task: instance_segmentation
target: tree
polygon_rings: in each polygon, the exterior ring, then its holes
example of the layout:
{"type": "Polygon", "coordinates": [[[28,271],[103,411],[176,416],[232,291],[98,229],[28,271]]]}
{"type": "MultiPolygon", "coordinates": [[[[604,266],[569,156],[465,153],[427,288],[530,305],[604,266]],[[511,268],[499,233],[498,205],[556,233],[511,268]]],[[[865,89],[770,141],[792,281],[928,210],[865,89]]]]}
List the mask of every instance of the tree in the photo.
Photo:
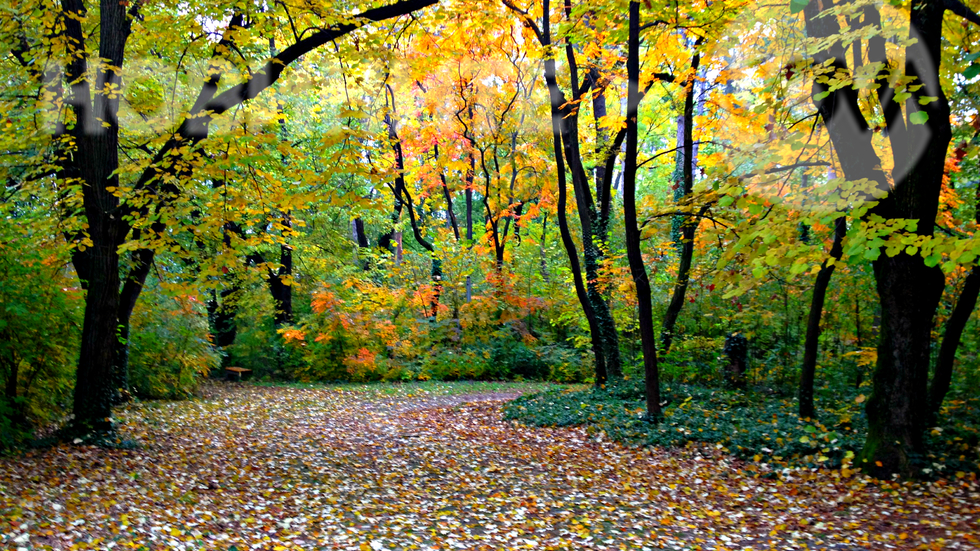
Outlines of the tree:
{"type": "MultiPolygon", "coordinates": [[[[565,36],[565,60],[569,68],[570,101],[559,85],[554,55],[557,44],[552,41],[550,1],[544,0],[540,28],[527,11],[507,0],[503,0],[505,5],[520,16],[525,26],[532,30],[545,53],[544,74],[551,105],[551,115],[555,132],[554,153],[559,187],[558,216],[559,228],[573,274],[575,289],[589,325],[596,362],[596,384],[602,384],[607,378],[614,379],[622,378],[622,370],[616,326],[598,286],[599,270],[605,254],[600,245],[605,242],[610,209],[612,174],[608,169],[614,162],[616,151],[609,149],[605,165],[606,171],[599,194],[600,204],[596,205],[589,183],[582,156],[578,120],[579,110],[578,105],[599,81],[595,69],[589,70],[580,81],[575,46],[572,36],[565,36]],[[582,265],[567,222],[567,181],[566,170],[570,173],[581,233],[585,278],[582,277],[582,265]]],[[[566,0],[563,6],[563,13],[566,19],[572,19],[572,5],[570,0],[566,0]]]]}
{"type": "Polygon", "coordinates": [[[932,326],[945,284],[939,263],[942,253],[934,233],[948,145],[951,138],[950,107],[939,78],[942,61],[943,17],[947,9],[978,24],[980,17],[956,1],[912,0],[908,16],[909,42],[900,52],[905,56],[897,61],[886,56],[886,29],[876,5],[863,4],[863,23],[876,33],[868,40],[868,62],[877,66],[875,93],[888,133],[893,165],[890,178],[882,169],[882,160],[872,143],[873,133],[860,109],[857,91],[852,86],[832,87],[831,78],[852,78],[832,3],[813,0],[802,9],[808,35],[826,45],[813,56],[816,77],[813,83],[813,100],[827,128],[847,180],[871,182],[870,195],[878,201],[861,223],[854,240],[867,242],[883,316],[872,393],[866,407],[870,429],[859,458],[865,468],[876,473],[913,473],[915,457],[923,451],[923,437],[928,410],[928,381],[932,326]]]}
{"type": "Polygon", "coordinates": [[[73,264],[87,292],[74,399],[74,427],[80,432],[109,432],[114,386],[121,380],[116,367],[121,357],[117,342],[126,340],[128,320],[153,261],[155,250],[148,242],[166,242],[167,218],[159,214],[182,193],[181,185],[204,160],[200,151],[213,120],[254,97],[277,81],[287,66],[316,48],[348,34],[370,23],[394,18],[431,5],[437,0],[408,0],[367,10],[351,18],[328,17],[318,24],[311,20],[311,32],[296,36],[296,41],[263,64],[262,68],[218,93],[224,73],[222,62],[244,45],[238,43],[246,29],[271,20],[278,14],[235,11],[213,52],[211,68],[187,116],[155,143],[161,143],[129,182],[122,179],[121,155],[119,105],[128,46],[135,31],[141,43],[156,30],[144,4],[101,0],[91,17],[89,4],[81,0],[65,0],[60,8],[49,8],[43,15],[44,32],[20,56],[36,56],[28,63],[40,66],[64,60],[64,74],[38,84],[41,88],[56,88],[62,77],[68,86],[61,97],[52,98],[55,104],[64,101],[70,115],[61,121],[51,142],[58,148],[58,177],[80,184],[85,225],[68,237],[75,246],[72,253],[73,264]],[[121,246],[132,243],[129,262],[121,263],[121,246]],[[45,57],[48,50],[62,55],[45,57]],[[128,267],[125,277],[120,277],[121,268],[128,267]]]}
{"type": "Polygon", "coordinates": [[[640,233],[637,219],[636,198],[636,183],[638,144],[638,117],[640,98],[640,71],[639,67],[640,47],[640,4],[631,1],[629,5],[629,26],[627,48],[628,93],[626,125],[626,149],[624,153],[623,197],[626,240],[628,260],[636,291],[644,366],[647,414],[649,419],[657,420],[661,417],[659,375],[651,298],[651,287],[642,255],[640,233]]]}

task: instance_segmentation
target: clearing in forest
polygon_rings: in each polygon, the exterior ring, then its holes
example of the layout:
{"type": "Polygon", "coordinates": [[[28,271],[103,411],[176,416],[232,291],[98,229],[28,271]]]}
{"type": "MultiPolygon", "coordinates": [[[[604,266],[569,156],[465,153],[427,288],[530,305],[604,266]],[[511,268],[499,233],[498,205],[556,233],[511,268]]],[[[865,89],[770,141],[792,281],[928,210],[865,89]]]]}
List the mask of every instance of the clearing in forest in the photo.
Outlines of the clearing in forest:
{"type": "Polygon", "coordinates": [[[226,385],[209,388],[205,398],[185,402],[134,404],[119,413],[122,433],[140,444],[137,449],[117,450],[65,445],[0,459],[0,545],[5,549],[489,549],[977,549],[980,494],[976,481],[967,477],[934,483],[885,483],[832,471],[788,470],[773,478],[757,478],[758,471],[705,447],[676,450],[626,448],[580,429],[530,429],[501,420],[500,404],[528,386],[469,387],[490,392],[466,394],[465,385],[357,386],[302,388],[226,385]]]}

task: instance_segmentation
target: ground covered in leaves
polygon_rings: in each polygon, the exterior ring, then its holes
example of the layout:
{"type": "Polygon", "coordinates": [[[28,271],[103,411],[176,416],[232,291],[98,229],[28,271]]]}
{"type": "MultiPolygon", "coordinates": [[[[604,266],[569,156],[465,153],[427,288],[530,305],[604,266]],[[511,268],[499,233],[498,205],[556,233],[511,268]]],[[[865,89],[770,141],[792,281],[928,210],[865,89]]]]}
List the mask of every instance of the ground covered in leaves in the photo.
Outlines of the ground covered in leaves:
{"type": "Polygon", "coordinates": [[[119,413],[121,432],[140,446],[129,450],[64,445],[0,459],[0,547],[6,549],[475,549],[980,549],[980,486],[972,475],[929,483],[881,482],[837,470],[789,469],[762,477],[759,471],[708,446],[675,449],[623,447],[580,428],[528,428],[502,419],[500,405],[528,386],[456,387],[418,385],[303,388],[232,385],[210,388],[207,397],[187,402],[134,404],[119,413]]]}

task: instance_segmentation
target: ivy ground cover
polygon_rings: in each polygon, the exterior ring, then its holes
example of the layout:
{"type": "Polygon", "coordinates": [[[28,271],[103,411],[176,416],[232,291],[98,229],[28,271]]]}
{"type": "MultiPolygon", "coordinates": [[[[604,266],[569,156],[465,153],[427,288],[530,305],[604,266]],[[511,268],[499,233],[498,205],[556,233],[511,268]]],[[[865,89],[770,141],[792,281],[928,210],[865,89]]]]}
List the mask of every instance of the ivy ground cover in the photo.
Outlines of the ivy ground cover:
{"type": "Polygon", "coordinates": [[[54,549],[353,549],[975,549],[979,547],[980,488],[972,475],[928,483],[884,482],[829,470],[789,469],[768,478],[710,447],[630,449],[579,428],[529,428],[501,419],[500,404],[531,388],[527,385],[468,386],[464,385],[354,386],[308,388],[229,385],[209,388],[206,397],[188,402],[135,404],[120,412],[121,433],[138,444],[136,448],[111,450],[81,445],[40,449],[0,460],[0,547],[13,550],[54,549]]]}

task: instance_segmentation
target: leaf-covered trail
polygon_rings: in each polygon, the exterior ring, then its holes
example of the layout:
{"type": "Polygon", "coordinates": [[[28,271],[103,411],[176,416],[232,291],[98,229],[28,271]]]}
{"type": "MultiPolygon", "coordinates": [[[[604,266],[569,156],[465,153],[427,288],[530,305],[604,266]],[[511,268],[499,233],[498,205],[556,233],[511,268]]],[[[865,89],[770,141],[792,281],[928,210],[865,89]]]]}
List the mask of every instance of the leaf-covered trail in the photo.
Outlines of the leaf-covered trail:
{"type": "Polygon", "coordinates": [[[137,405],[121,413],[122,431],[144,446],[135,450],[106,450],[83,446],[62,446],[0,461],[0,545],[5,549],[415,549],[886,549],[978,549],[980,488],[968,478],[932,485],[883,484],[826,472],[792,471],[776,479],[754,478],[747,466],[702,448],[670,451],[628,449],[599,439],[580,429],[528,429],[500,420],[499,400],[511,395],[435,396],[409,390],[387,394],[377,388],[309,389],[226,386],[214,389],[208,399],[179,403],[137,405]]]}

